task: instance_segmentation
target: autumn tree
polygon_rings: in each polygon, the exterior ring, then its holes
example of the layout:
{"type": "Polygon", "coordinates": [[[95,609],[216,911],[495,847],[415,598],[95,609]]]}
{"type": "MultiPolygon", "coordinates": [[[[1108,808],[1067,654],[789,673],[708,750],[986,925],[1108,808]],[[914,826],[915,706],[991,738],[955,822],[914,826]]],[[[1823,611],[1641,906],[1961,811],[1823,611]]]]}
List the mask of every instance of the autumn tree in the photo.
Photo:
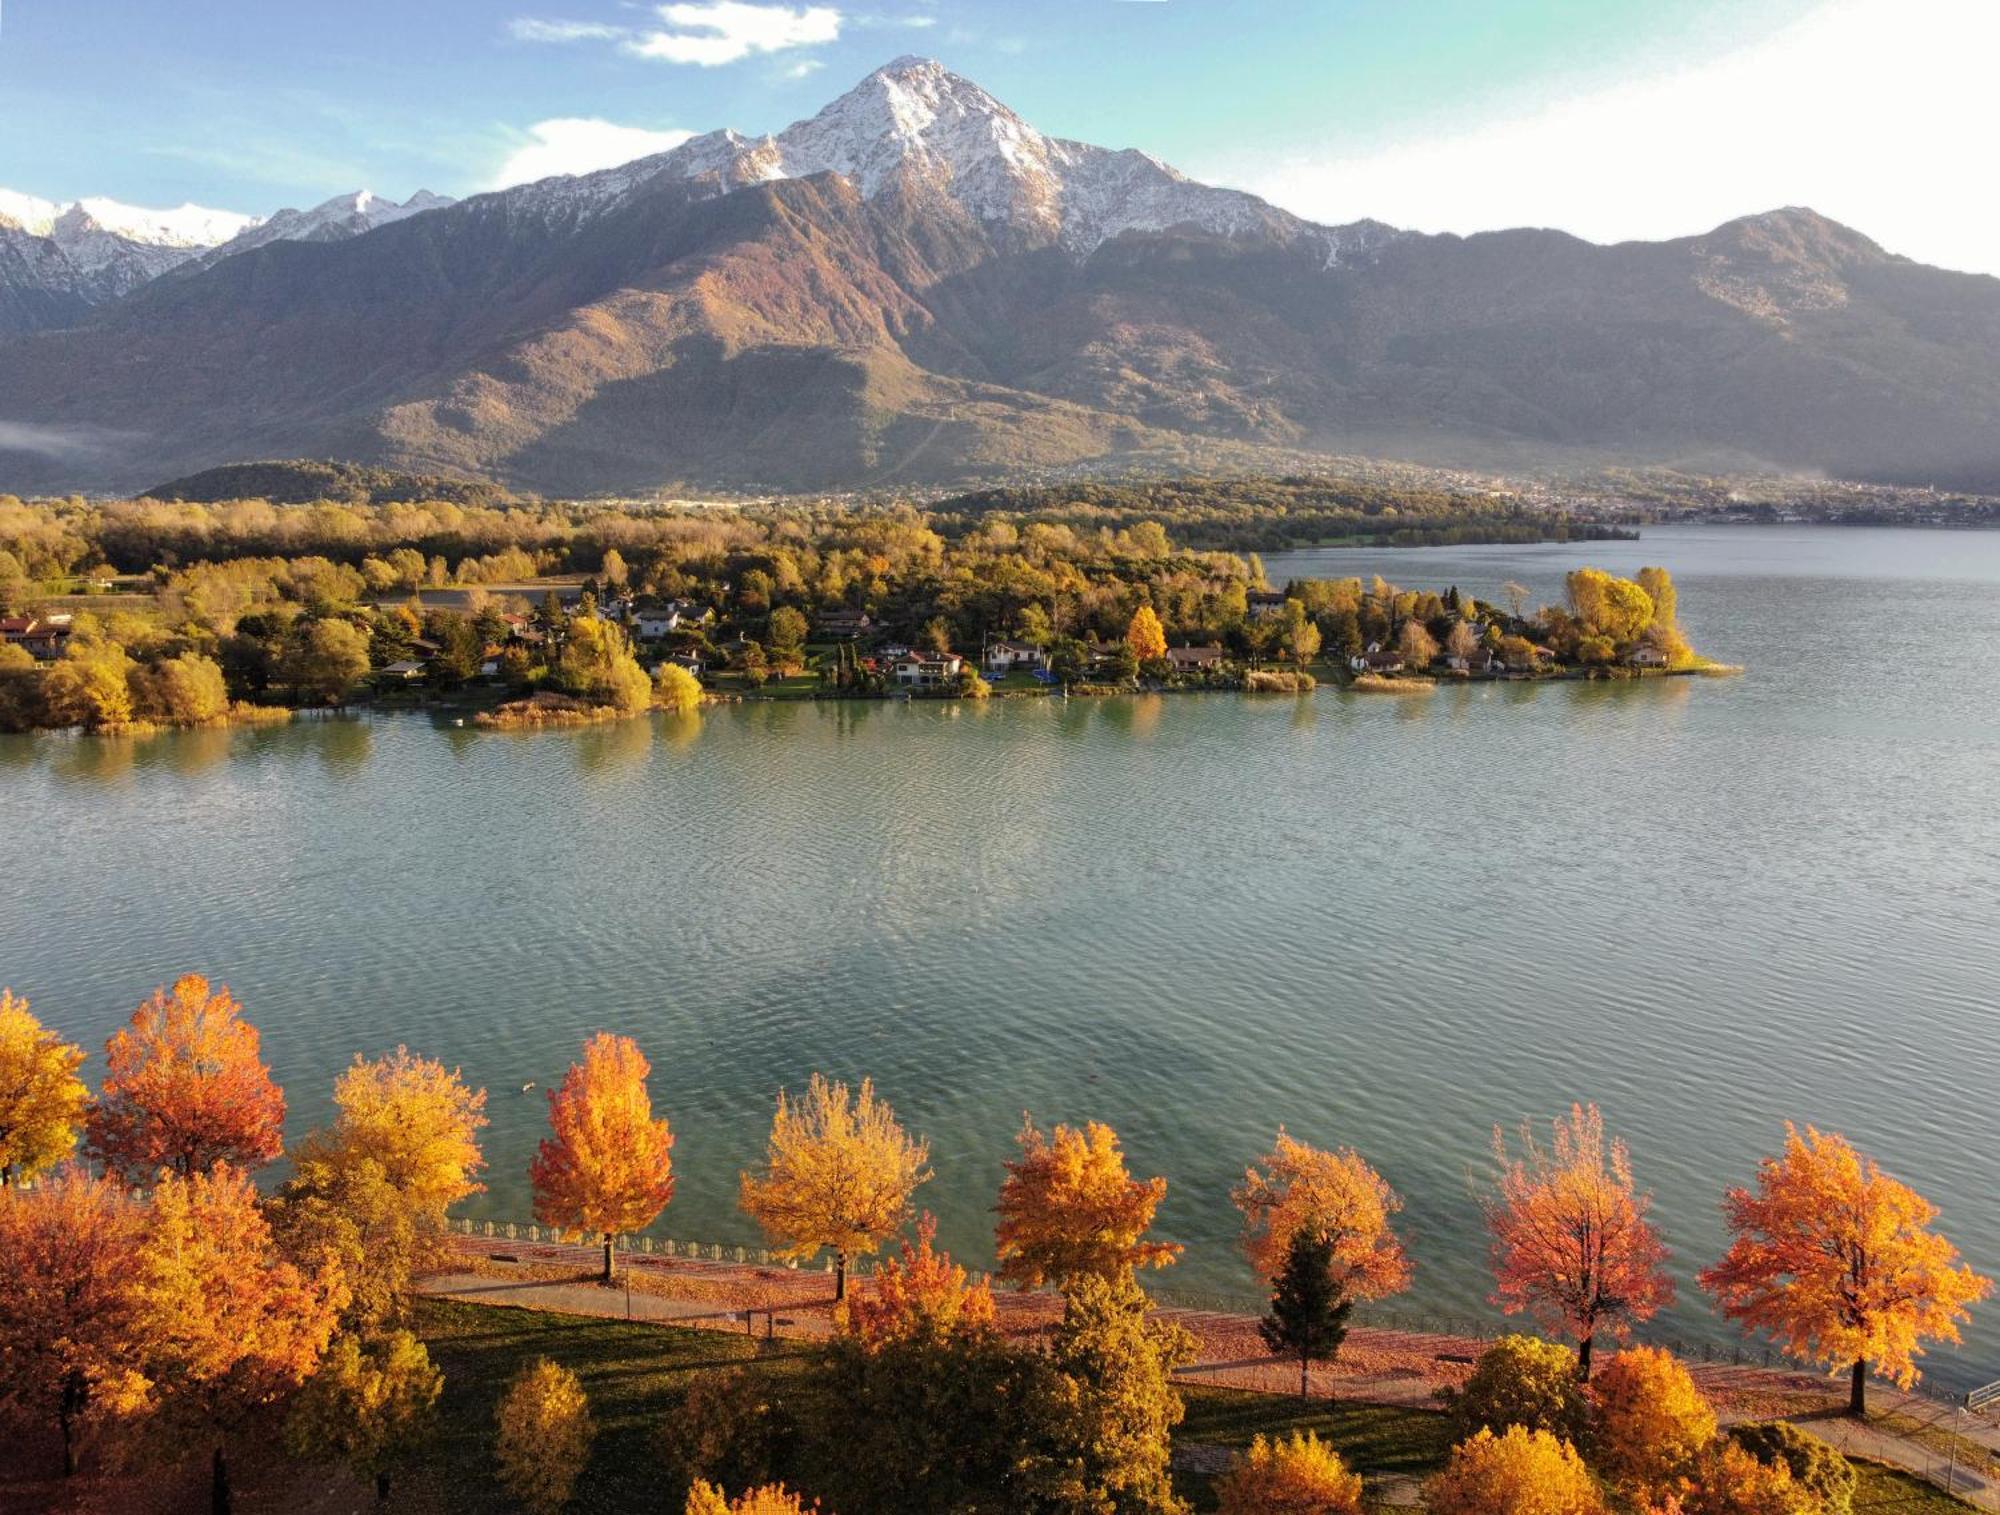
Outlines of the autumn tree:
{"type": "Polygon", "coordinates": [[[1659,1495],[1687,1477],[1718,1434],[1715,1410],[1678,1358],[1660,1349],[1640,1346],[1619,1351],[1604,1366],[1591,1385],[1592,1423],[1592,1457],[1610,1483],[1643,1498],[1659,1495]]]}
{"type": "Polygon", "coordinates": [[[517,1374],[498,1407],[496,1453],[502,1484],[535,1515],[553,1515],[568,1503],[589,1460],[595,1429],[582,1384],[575,1373],[541,1357],[517,1374]]]}
{"type": "Polygon", "coordinates": [[[1047,1359],[1054,1376],[1043,1391],[1041,1432],[1035,1438],[1028,1481],[1042,1500],[1031,1507],[1070,1512],[1103,1511],[1118,1515],[1184,1515],[1189,1506],[1174,1493],[1170,1471],[1171,1433],[1186,1411],[1170,1375],[1195,1356],[1194,1341],[1183,1328],[1156,1319],[1129,1266],[1110,1271],[1076,1273],[1069,1278],[1063,1318],[1050,1340],[1047,1359]]]}
{"type": "Polygon", "coordinates": [[[780,1256],[804,1260],[831,1249],[836,1263],[836,1300],[845,1300],[848,1261],[855,1255],[871,1253],[909,1218],[910,1194],[930,1177],[927,1143],[906,1134],[888,1103],[878,1098],[869,1079],[863,1079],[857,1092],[815,1073],[802,1100],[794,1102],[781,1090],[768,1142],[764,1170],[740,1176],[740,1204],[779,1245],[780,1256]]]}
{"type": "Polygon", "coordinates": [[[563,1229],[600,1233],[604,1249],[603,1279],[613,1278],[615,1237],[642,1229],[657,1217],[672,1197],[671,1148],[674,1140],[666,1119],[653,1120],[646,1083],[650,1067],[632,1039],[600,1032],[585,1044],[583,1063],[570,1068],[561,1086],[548,1094],[552,1136],[542,1140],[530,1170],[537,1220],[563,1229]]]}
{"type": "Polygon", "coordinates": [[[87,1056],[81,1048],[65,1042],[44,1027],[30,1014],[29,1002],[0,987],[0,1190],[37,1175],[71,1154],[89,1101],[87,1088],[75,1073],[87,1056]]]}
{"type": "Polygon", "coordinates": [[[680,714],[692,713],[700,707],[703,697],[703,691],[699,679],[688,669],[673,663],[663,663],[654,675],[654,701],[657,706],[671,713],[680,714]]]}
{"type": "Polygon", "coordinates": [[[1139,1267],[1162,1267],[1173,1263],[1182,1249],[1176,1244],[1144,1240],[1168,1185],[1162,1176],[1139,1182],[1130,1176],[1114,1130],[1093,1120],[1080,1130],[1058,1123],[1047,1137],[1028,1119],[1017,1138],[1021,1156],[1008,1162],[997,1205],[996,1241],[1000,1278],[1028,1290],[1050,1281],[1067,1290],[1074,1281],[1086,1277],[1112,1278],[1139,1267]]]}
{"type": "Polygon", "coordinates": [[[936,1219],[927,1212],[919,1219],[916,1243],[902,1242],[900,1258],[891,1258],[877,1270],[869,1289],[847,1302],[844,1326],[864,1348],[878,1349],[887,1342],[948,1337],[960,1332],[992,1330],[997,1318],[992,1292],[986,1284],[968,1285],[966,1270],[934,1247],[936,1219]]]}
{"type": "Polygon", "coordinates": [[[1769,1332],[1787,1353],[1851,1371],[1850,1413],[1864,1414],[1867,1372],[1872,1369],[1907,1390],[1919,1376],[1914,1360],[1926,1340],[1958,1343],[1971,1306],[1990,1292],[1991,1282],[1961,1262],[1950,1241],[1930,1229],[1939,1212],[1927,1200],[1858,1153],[1842,1136],[1788,1126],[1784,1153],[1761,1163],[1755,1189],[1731,1188],[1724,1198],[1724,1213],[1734,1239],[1726,1256],[1699,1276],[1727,1315],[1751,1329],[1769,1332]]]}
{"type": "Polygon", "coordinates": [[[1678,624],[1677,607],[1677,591],[1669,571],[1663,567],[1648,566],[1640,568],[1635,580],[1652,601],[1655,624],[1671,628],[1678,624]]]}
{"type": "Polygon", "coordinates": [[[425,1346],[407,1331],[396,1331],[365,1341],[350,1334],[338,1337],[295,1403],[286,1426],[286,1443],[294,1455],[318,1461],[343,1461],[374,1484],[379,1503],[388,1501],[394,1471],[422,1446],[431,1429],[444,1377],[432,1364],[425,1346]]]}
{"type": "Polygon", "coordinates": [[[1438,655],[1438,644],[1421,621],[1413,619],[1403,624],[1397,640],[1397,651],[1408,668],[1419,670],[1428,667],[1438,655]]]}
{"type": "Polygon", "coordinates": [[[652,683],[632,655],[629,639],[619,625],[591,614],[580,614],[568,623],[566,636],[550,677],[553,687],[586,702],[630,714],[646,710],[652,701],[652,683]]]}
{"type": "Polygon", "coordinates": [[[1445,1468],[1425,1485],[1425,1502],[1432,1515],[1608,1515],[1609,1508],[1595,1479],[1572,1446],[1543,1431],[1532,1431],[1516,1426],[1499,1435],[1484,1430],[1455,1448],[1445,1468]]]}
{"type": "Polygon", "coordinates": [[[684,1507],[684,1515],[816,1515],[819,1506],[806,1504],[801,1497],[788,1491],[781,1483],[752,1488],[732,1500],[726,1497],[719,1487],[698,1479],[692,1487],[684,1507]]]}
{"type": "Polygon", "coordinates": [[[0,1380],[0,1398],[28,1416],[54,1422],[61,1436],[65,1475],[75,1472],[81,1435],[101,1418],[139,1407],[148,1389],[137,1350],[134,1266],[143,1230],[138,1206],[115,1180],[92,1177],[80,1166],[66,1165],[54,1178],[28,1190],[0,1190],[0,1380]]]}
{"type": "Polygon", "coordinates": [[[1392,1188],[1353,1149],[1321,1150],[1294,1139],[1281,1126],[1271,1151],[1250,1167],[1230,1197],[1244,1217],[1243,1246],[1252,1267],[1267,1280],[1274,1280],[1284,1267],[1293,1235],[1304,1227],[1325,1236],[1331,1247],[1331,1272],[1342,1297],[1360,1301],[1379,1299],[1408,1288],[1412,1267],[1391,1223],[1403,1204],[1392,1188]]]}
{"type": "Polygon", "coordinates": [[[243,1171],[222,1163],[189,1177],[167,1172],[154,1191],[149,1225],[135,1268],[140,1340],[163,1416],[188,1438],[211,1447],[213,1515],[229,1515],[230,1490],[226,1453],[228,1438],[248,1415],[284,1400],[313,1374],[332,1335],[339,1302],[338,1278],[309,1278],[277,1253],[254,1186],[243,1171]]]}
{"type": "Polygon", "coordinates": [[[474,1176],[483,1165],[477,1134],[486,1124],[484,1090],[472,1091],[457,1070],[414,1054],[400,1044],[392,1055],[369,1061],[358,1056],[336,1081],[333,1096],[337,1114],[329,1145],[331,1155],[349,1160],[370,1159],[380,1164],[387,1181],[418,1212],[441,1221],[449,1206],[484,1189],[474,1176]]]}
{"type": "Polygon", "coordinates": [[[1234,1458],[1216,1486],[1221,1515],[1362,1515],[1362,1479],[1347,1467],[1336,1450],[1309,1431],[1281,1440],[1256,1436],[1247,1450],[1234,1458]]]}
{"type": "Polygon", "coordinates": [[[1647,1218],[1651,1195],[1637,1191],[1624,1142],[1606,1139],[1601,1116],[1594,1105],[1575,1107],[1554,1122],[1552,1145],[1543,1147],[1524,1123],[1522,1158],[1511,1160],[1503,1132],[1494,1130],[1494,1152],[1499,1171],[1496,1197],[1485,1204],[1497,1287],[1492,1300],[1509,1314],[1526,1311],[1545,1328],[1576,1339],[1578,1376],[1588,1379],[1594,1340],[1601,1331],[1622,1340],[1634,1322],[1646,1320],[1673,1299],[1673,1285],[1663,1269],[1667,1251],[1647,1218]]]}
{"type": "Polygon", "coordinates": [[[281,675],[302,702],[321,704],[343,704],[369,671],[368,635],[347,620],[331,617],[299,620],[286,637],[280,661],[281,675]]]}
{"type": "Polygon", "coordinates": [[[1728,1431],[1728,1439],[1765,1466],[1782,1466],[1793,1481],[1814,1500],[1814,1515],[1849,1515],[1859,1483],[1854,1464],[1831,1444],[1787,1421],[1739,1423],[1728,1431]]]}
{"type": "Polygon", "coordinates": [[[1165,657],[1167,647],[1164,629],[1158,615],[1151,605],[1143,604],[1134,611],[1127,628],[1125,641],[1135,657],[1141,664],[1165,657]]]}
{"type": "Polygon", "coordinates": [[[257,1167],[281,1155],[285,1101],[260,1057],[259,1032],[240,1016],[241,1007],[224,985],[213,987],[199,974],[188,974],[152,995],[107,1043],[104,1087],[87,1123],[89,1149],[109,1170],[130,1184],[145,1183],[162,1167],[185,1179],[220,1162],[242,1167],[257,1167]]]}
{"type": "Polygon", "coordinates": [[[1465,1383],[1447,1394],[1446,1402],[1457,1438],[1465,1439],[1484,1429],[1500,1434],[1512,1427],[1548,1432],[1563,1441],[1574,1442],[1584,1438],[1588,1423],[1588,1403],[1571,1354],[1558,1344],[1518,1334],[1501,1336],[1483,1350],[1465,1383]]]}
{"type": "Polygon", "coordinates": [[[1681,1515],[1832,1515],[1828,1506],[1815,1492],[1800,1482],[1783,1462],[1763,1462],[1732,1440],[1720,1439],[1707,1450],[1675,1504],[1667,1507],[1681,1515]]]}
{"type": "Polygon", "coordinates": [[[1332,1362],[1345,1339],[1354,1301],[1341,1293],[1336,1279],[1333,1246],[1326,1234],[1307,1225],[1292,1231],[1285,1264],[1274,1281],[1270,1310],[1258,1323],[1259,1336],[1274,1353],[1295,1357],[1299,1363],[1301,1400],[1309,1398],[1309,1366],[1314,1361],[1332,1362]]]}

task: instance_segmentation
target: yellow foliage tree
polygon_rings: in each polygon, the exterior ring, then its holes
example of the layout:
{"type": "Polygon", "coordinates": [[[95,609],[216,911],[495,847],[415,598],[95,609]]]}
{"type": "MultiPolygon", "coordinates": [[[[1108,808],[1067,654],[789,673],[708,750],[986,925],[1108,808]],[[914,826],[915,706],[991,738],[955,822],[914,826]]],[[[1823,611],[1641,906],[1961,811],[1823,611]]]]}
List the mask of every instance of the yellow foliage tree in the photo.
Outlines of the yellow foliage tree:
{"type": "Polygon", "coordinates": [[[1162,658],[1166,655],[1167,646],[1164,629],[1158,615],[1151,605],[1140,605],[1131,618],[1126,633],[1126,641],[1136,658],[1142,663],[1162,658]]]}
{"type": "Polygon", "coordinates": [[[0,1189],[36,1176],[72,1153],[89,1101],[88,1090],[75,1073],[87,1056],[80,1047],[62,1041],[33,1018],[27,1001],[0,987],[0,1189]]]}
{"type": "Polygon", "coordinates": [[[1107,1125],[1091,1121],[1080,1131],[1058,1123],[1048,1138],[1028,1119],[1017,1139],[1022,1155],[1006,1164],[1007,1173],[998,1198],[996,1236],[1000,1278],[1030,1290],[1052,1280],[1062,1286],[1085,1275],[1110,1278],[1141,1266],[1162,1267],[1174,1262],[1182,1249],[1176,1244],[1143,1240],[1168,1186],[1163,1176],[1140,1182],[1130,1176],[1115,1132],[1107,1125]]]}
{"type": "Polygon", "coordinates": [[[1730,1189],[1724,1199],[1725,1216],[1735,1238],[1725,1258],[1699,1276],[1727,1314],[1751,1329],[1768,1331],[1788,1353],[1851,1371],[1850,1411],[1863,1414],[1869,1367],[1906,1389],[1919,1377],[1915,1362],[1925,1339],[1957,1343],[1971,1305],[1988,1294],[1992,1283],[1961,1262],[1951,1242],[1929,1229],[1939,1213],[1927,1200],[1862,1157],[1843,1137],[1788,1126],[1784,1153],[1762,1162],[1755,1189],[1730,1189]]]}
{"type": "Polygon", "coordinates": [[[795,1103],[779,1092],[763,1173],[740,1175],[740,1203],[788,1258],[809,1259],[826,1249],[835,1254],[837,1300],[845,1300],[847,1266],[853,1255],[871,1253],[908,1219],[911,1193],[930,1177],[927,1143],[905,1134],[889,1104],[876,1096],[871,1080],[863,1079],[857,1092],[814,1073],[804,1099],[795,1103]]]}
{"type": "Polygon", "coordinates": [[[430,1428],[443,1385],[442,1374],[432,1365],[426,1347],[407,1331],[395,1331],[365,1343],[351,1334],[338,1337],[292,1411],[285,1428],[288,1447],[297,1455],[320,1460],[342,1460],[374,1482],[378,1501],[387,1501],[396,1465],[419,1448],[430,1428]]]}
{"type": "Polygon", "coordinates": [[[1264,1279],[1274,1282],[1283,1270],[1294,1234],[1306,1227],[1324,1237],[1332,1246],[1335,1281],[1341,1297],[1353,1300],[1379,1299],[1408,1288],[1412,1266],[1390,1223],[1403,1204],[1392,1188],[1353,1149],[1321,1150],[1292,1138],[1281,1126],[1271,1151],[1249,1168],[1231,1198],[1244,1215],[1244,1249],[1251,1264],[1264,1279]]]}
{"type": "Polygon", "coordinates": [[[501,1480],[508,1490],[535,1515],[553,1515],[568,1503],[589,1460],[595,1428],[578,1375],[542,1357],[528,1366],[514,1379],[498,1408],[496,1454],[501,1480]]]}
{"type": "Polygon", "coordinates": [[[1689,1474],[1717,1436],[1715,1410],[1678,1359],[1659,1348],[1635,1347],[1619,1352],[1606,1363],[1591,1386],[1594,1416],[1593,1456],[1601,1472],[1613,1484],[1642,1498],[1664,1494],[1689,1474]]]}
{"type": "Polygon", "coordinates": [[[1362,1508],[1362,1478],[1348,1469],[1336,1451],[1312,1433],[1294,1433],[1283,1441],[1257,1435],[1247,1451],[1235,1458],[1216,1486],[1221,1515],[1360,1515],[1362,1508]]]}
{"type": "Polygon", "coordinates": [[[1784,1461],[1764,1462],[1730,1440],[1721,1439],[1710,1449],[1685,1493],[1662,1502],[1662,1515],[1826,1515],[1826,1502],[1797,1479],[1784,1461]]]}
{"type": "Polygon", "coordinates": [[[417,1212],[440,1220],[451,1204],[483,1189],[473,1176],[483,1164],[476,1133],[488,1123],[484,1114],[485,1090],[469,1090],[457,1070],[412,1054],[400,1044],[393,1055],[368,1062],[359,1057],[334,1083],[336,1114],[331,1151],[346,1160],[370,1159],[380,1164],[386,1179],[417,1212]]]}
{"type": "Polygon", "coordinates": [[[791,1493],[781,1484],[766,1485],[748,1490],[733,1500],[728,1499],[719,1487],[697,1478],[691,1489],[684,1508],[684,1515],[811,1515],[819,1506],[805,1504],[800,1496],[791,1493]]]}
{"type": "Polygon", "coordinates": [[[703,696],[702,686],[694,673],[674,663],[663,663],[654,675],[654,703],[662,709],[679,714],[691,713],[700,707],[703,696]]]}
{"type": "Polygon", "coordinates": [[[1498,1437],[1484,1429],[1454,1449],[1444,1470],[1431,1479],[1425,1488],[1426,1508],[1434,1515],[1608,1515],[1608,1507],[1596,1480],[1571,1445],[1543,1431],[1528,1431],[1516,1425],[1498,1437]]]}
{"type": "Polygon", "coordinates": [[[285,1397],[314,1373],[332,1335],[341,1297],[337,1277],[309,1278],[277,1254],[256,1190],[243,1171],[222,1163],[189,1179],[165,1173],[153,1193],[150,1223],[135,1269],[140,1342],[163,1414],[212,1445],[213,1506],[222,1515],[230,1508],[225,1441],[247,1416],[285,1397]]]}
{"type": "Polygon", "coordinates": [[[595,1232],[603,1237],[605,1280],[613,1278],[615,1238],[648,1226],[671,1200],[674,1184],[671,1167],[672,1136],[666,1119],[653,1120],[646,1085],[649,1065],[632,1039],[600,1032],[585,1045],[582,1065],[572,1065],[559,1089],[548,1092],[552,1136],[541,1141],[530,1171],[536,1219],[562,1229],[595,1232]]]}

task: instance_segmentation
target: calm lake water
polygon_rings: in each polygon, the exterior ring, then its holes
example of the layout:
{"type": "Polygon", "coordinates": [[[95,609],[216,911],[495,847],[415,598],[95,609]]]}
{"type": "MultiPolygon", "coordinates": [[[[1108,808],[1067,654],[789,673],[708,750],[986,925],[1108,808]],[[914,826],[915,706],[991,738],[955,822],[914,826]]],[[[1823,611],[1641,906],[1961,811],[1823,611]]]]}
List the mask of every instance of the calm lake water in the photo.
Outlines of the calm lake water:
{"type": "MultiPolygon", "coordinates": [[[[755,1244],[733,1201],[736,1171],[759,1153],[773,1091],[812,1072],[873,1076],[910,1126],[930,1137],[937,1177],[921,1194],[954,1251],[987,1261],[991,1197],[1021,1115],[1114,1123],[1138,1171],[1170,1177],[1160,1228],[1190,1250],[1164,1284],[1248,1294],[1226,1190],[1281,1122],[1312,1142],[1356,1145],[1401,1191],[1418,1272],[1411,1311],[1483,1312],[1484,1250],[1473,1187],[1494,1127],[1594,1098],[1630,1143],[1684,1285],[1666,1329],[1725,1341],[1690,1282],[1722,1245],[1717,1196],[1779,1142],[1786,1117],[1843,1131],[1941,1204],[1943,1226],[1981,1270],[2000,1274],[2000,1051],[2000,534],[1678,527],[1631,544],[1307,553],[1269,560],[1271,575],[1367,572],[1494,597],[1510,577],[1553,599],[1572,565],[1670,566],[1696,646],[1751,670],[1743,679],[1442,690],[1428,698],[1198,696],[950,705],[759,705],[555,735],[483,736],[404,716],[123,740],[0,737],[0,825],[9,888],[0,919],[0,978],[92,1052],[153,986],[193,968],[224,980],[245,1000],[300,1130],[327,1114],[329,1081],[351,1055],[409,1043],[490,1088],[489,1190],[468,1213],[527,1219],[525,1164],[545,1120],[541,1094],[595,1029],[632,1033],[653,1061],[655,1101],[675,1122],[680,1190],[657,1235],[755,1244]]],[[[2000,1304],[1989,1304],[1969,1348],[1932,1364],[1948,1387],[2000,1377],[2000,1304]]]]}

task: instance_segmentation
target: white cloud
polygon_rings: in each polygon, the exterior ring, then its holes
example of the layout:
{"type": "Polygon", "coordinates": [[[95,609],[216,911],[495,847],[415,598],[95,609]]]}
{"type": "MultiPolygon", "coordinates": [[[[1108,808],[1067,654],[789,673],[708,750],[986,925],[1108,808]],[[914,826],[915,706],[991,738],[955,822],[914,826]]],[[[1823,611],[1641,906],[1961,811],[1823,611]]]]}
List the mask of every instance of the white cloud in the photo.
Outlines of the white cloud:
{"type": "Polygon", "coordinates": [[[793,80],[803,79],[819,71],[825,66],[822,59],[805,59],[791,65],[784,70],[784,77],[793,80]]]}
{"type": "Polygon", "coordinates": [[[1297,212],[1332,223],[1370,216],[1420,230],[1465,232],[1521,225],[1554,226],[1598,241],[1685,236],[1746,213],[1801,203],[1863,231],[1896,252],[1955,268],[2000,272],[2000,198],[1987,193],[1983,163],[1991,137],[1991,60],[2000,54],[2000,7],[1989,0],[1834,0],[1767,39],[1713,61],[1670,69],[1570,97],[1537,112],[1368,151],[1310,153],[1288,160],[1243,161],[1222,174],[1297,212]]]}
{"type": "Polygon", "coordinates": [[[536,123],[525,129],[527,139],[515,148],[495,176],[492,187],[503,188],[560,174],[580,174],[618,165],[675,148],[694,134],[685,130],[652,130],[591,118],[555,118],[536,123]]]}
{"type": "Polygon", "coordinates": [[[611,40],[623,35],[621,29],[604,23],[520,18],[509,22],[508,30],[517,40],[541,43],[568,43],[593,40],[611,40]]]}
{"type": "Polygon", "coordinates": [[[636,32],[621,45],[635,56],[709,68],[736,62],[750,56],[833,42],[839,37],[842,18],[840,10],[818,5],[800,8],[746,3],[742,0],[704,0],[700,3],[674,3],[656,7],[665,28],[636,32]]]}

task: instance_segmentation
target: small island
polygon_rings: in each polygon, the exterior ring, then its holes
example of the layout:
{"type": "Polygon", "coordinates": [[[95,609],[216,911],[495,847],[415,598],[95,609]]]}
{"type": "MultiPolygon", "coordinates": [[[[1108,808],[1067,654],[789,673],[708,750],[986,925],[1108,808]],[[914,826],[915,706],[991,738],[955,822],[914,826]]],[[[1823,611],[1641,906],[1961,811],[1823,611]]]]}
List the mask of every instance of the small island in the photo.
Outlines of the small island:
{"type": "MultiPolygon", "coordinates": [[[[571,726],[723,699],[964,698],[1181,690],[1419,692],[1452,680],[1606,678],[1718,671],[1687,644],[1667,569],[1647,567],[1632,581],[1584,567],[1569,575],[1565,604],[1534,607],[1516,584],[1495,604],[1451,588],[1411,590],[1381,579],[1273,579],[1256,551],[1189,545],[1183,535],[1244,534],[1255,520],[1244,486],[1202,494],[1186,484],[1177,498],[1128,490],[1086,499],[997,496],[985,508],[821,503],[723,508],[412,502],[0,501],[0,729],[114,732],[285,718],[289,711],[355,705],[436,711],[485,729],[571,726]],[[1134,516],[1138,497],[1163,505],[1159,516],[1134,516]]],[[[1433,525],[1453,519],[1448,501],[1393,502],[1378,492],[1364,498],[1385,521],[1428,512],[1433,525]]]]}

